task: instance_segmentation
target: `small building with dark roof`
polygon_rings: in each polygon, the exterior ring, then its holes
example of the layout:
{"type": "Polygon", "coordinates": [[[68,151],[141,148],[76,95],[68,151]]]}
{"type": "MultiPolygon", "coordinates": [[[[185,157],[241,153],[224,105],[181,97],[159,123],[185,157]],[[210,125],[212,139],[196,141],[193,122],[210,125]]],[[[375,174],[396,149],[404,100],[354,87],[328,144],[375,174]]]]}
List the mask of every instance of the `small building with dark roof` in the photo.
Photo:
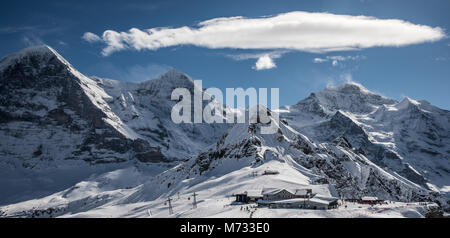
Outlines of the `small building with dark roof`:
{"type": "Polygon", "coordinates": [[[247,190],[249,191],[245,191],[242,193],[234,194],[234,195],[236,198],[236,202],[246,203],[255,202],[256,202],[264,197],[263,196],[261,193],[261,190],[247,190]]]}

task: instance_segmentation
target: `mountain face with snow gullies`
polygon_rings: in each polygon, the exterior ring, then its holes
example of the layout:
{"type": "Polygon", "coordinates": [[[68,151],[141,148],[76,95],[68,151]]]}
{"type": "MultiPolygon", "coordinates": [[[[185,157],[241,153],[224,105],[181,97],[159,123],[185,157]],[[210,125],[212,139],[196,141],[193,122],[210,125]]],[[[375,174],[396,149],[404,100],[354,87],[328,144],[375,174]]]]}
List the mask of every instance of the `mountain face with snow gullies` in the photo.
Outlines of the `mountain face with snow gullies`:
{"type": "MultiPolygon", "coordinates": [[[[256,119],[257,123],[199,123],[172,123],[170,110],[178,102],[170,99],[173,88],[187,88],[192,94],[206,92],[195,87],[192,78],[176,70],[171,70],[155,79],[140,83],[123,82],[97,77],[86,77],[75,69],[55,51],[47,46],[24,49],[0,61],[0,171],[0,189],[5,192],[0,201],[0,216],[148,216],[148,209],[164,211],[159,205],[166,197],[193,193],[209,194],[205,201],[205,206],[235,193],[266,188],[311,188],[319,195],[346,198],[372,196],[395,201],[424,201],[429,197],[448,210],[450,180],[449,111],[437,108],[424,101],[416,101],[407,98],[399,102],[373,93],[355,82],[328,88],[293,105],[270,110],[261,105],[258,109],[266,120],[256,119]],[[277,127],[275,134],[261,134],[260,128],[269,125],[262,121],[270,121],[277,127]],[[268,170],[278,171],[276,175],[262,175],[268,170]],[[281,119],[278,123],[274,118],[277,113],[281,119]]],[[[184,212],[176,216],[212,216],[222,214],[211,209],[200,213],[184,212]]],[[[202,104],[212,103],[225,112],[231,111],[213,99],[202,104]]]]}
{"type": "Polygon", "coordinates": [[[82,160],[92,163],[122,162],[130,158],[129,152],[133,152],[135,156],[146,158],[147,153],[154,153],[155,158],[159,156],[158,151],[127,126],[111,109],[107,102],[111,98],[96,82],[78,72],[65,60],[51,48],[45,46],[41,47],[25,49],[4,59],[0,64],[2,131],[2,152],[7,156],[23,162],[23,166],[33,167],[40,166],[40,161],[53,160],[82,160]]]}
{"type": "Polygon", "coordinates": [[[407,98],[399,102],[373,93],[356,83],[349,83],[336,87],[328,88],[318,93],[313,93],[307,98],[292,106],[284,107],[280,109],[281,116],[295,129],[317,142],[330,142],[340,136],[346,138],[353,147],[362,153],[373,162],[388,172],[397,174],[422,187],[437,193],[441,192],[448,193],[448,188],[450,165],[450,134],[449,130],[450,120],[450,112],[433,106],[425,101],[417,101],[407,98]]]}
{"type": "MultiPolygon", "coordinates": [[[[98,85],[104,89],[107,94],[111,96],[108,103],[114,113],[123,120],[125,124],[143,139],[153,145],[156,145],[161,152],[168,161],[175,161],[186,158],[201,151],[201,149],[217,141],[227,128],[226,124],[187,123],[175,124],[171,118],[171,113],[172,107],[178,102],[171,99],[171,93],[176,88],[185,88],[189,90],[192,96],[198,89],[194,88],[194,80],[185,74],[173,69],[155,79],[141,83],[135,83],[123,82],[95,77],[94,78],[98,85]]],[[[211,100],[206,100],[202,103],[204,108],[211,100]]],[[[224,110],[226,109],[216,101],[212,101],[224,110]]],[[[191,113],[193,116],[193,104],[192,106],[191,113]]],[[[198,94],[207,93],[203,91],[198,94]]]]}

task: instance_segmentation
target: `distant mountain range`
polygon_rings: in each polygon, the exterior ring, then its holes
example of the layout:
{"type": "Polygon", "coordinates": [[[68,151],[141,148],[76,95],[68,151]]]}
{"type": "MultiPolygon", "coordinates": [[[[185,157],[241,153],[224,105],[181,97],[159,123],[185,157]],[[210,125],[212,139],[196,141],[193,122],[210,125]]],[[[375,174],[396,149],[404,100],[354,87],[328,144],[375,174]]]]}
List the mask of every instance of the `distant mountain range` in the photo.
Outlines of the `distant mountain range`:
{"type": "MultiPolygon", "coordinates": [[[[0,197],[0,216],[31,216],[44,215],[61,216],[94,214],[106,206],[112,207],[112,216],[140,216],[145,213],[145,209],[133,212],[138,204],[194,191],[208,193],[208,197],[223,196],[245,189],[258,189],[269,186],[313,187],[318,193],[346,198],[373,196],[396,201],[424,201],[429,197],[446,209],[450,209],[450,112],[434,106],[427,102],[406,98],[399,102],[374,93],[356,83],[348,83],[315,93],[293,105],[270,110],[263,107],[258,110],[268,110],[272,122],[277,124],[278,133],[272,134],[260,134],[261,123],[227,124],[174,124],[169,114],[175,102],[170,99],[172,89],[180,87],[196,90],[192,78],[174,69],[155,79],[140,83],[123,82],[96,77],[88,77],[79,72],[54,50],[46,45],[24,49],[3,59],[0,64],[0,189],[4,195],[0,197]],[[269,168],[281,172],[275,176],[247,176],[251,171],[260,172],[269,168]],[[281,120],[279,124],[271,117],[278,113],[281,120]],[[125,213],[117,207],[127,207],[125,213]]],[[[216,101],[212,101],[225,111],[230,109],[216,101]]]]}

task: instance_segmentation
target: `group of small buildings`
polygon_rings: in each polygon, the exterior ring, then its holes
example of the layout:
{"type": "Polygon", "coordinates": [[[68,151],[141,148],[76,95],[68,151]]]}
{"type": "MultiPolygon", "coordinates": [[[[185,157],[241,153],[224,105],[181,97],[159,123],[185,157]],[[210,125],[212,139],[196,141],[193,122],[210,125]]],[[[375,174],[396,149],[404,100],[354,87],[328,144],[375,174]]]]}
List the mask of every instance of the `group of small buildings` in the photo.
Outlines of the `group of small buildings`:
{"type": "Polygon", "coordinates": [[[345,201],[358,203],[361,204],[366,204],[370,205],[381,204],[385,203],[385,200],[377,198],[378,197],[370,196],[364,196],[360,198],[349,199],[345,199],[345,201]]]}
{"type": "Polygon", "coordinates": [[[273,188],[265,188],[261,190],[251,190],[243,192],[244,193],[234,194],[236,198],[236,202],[245,203],[255,202],[260,206],[266,206],[272,208],[291,208],[314,209],[332,209],[338,207],[338,199],[334,197],[325,197],[317,195],[313,193],[312,189],[295,189],[273,188]]]}

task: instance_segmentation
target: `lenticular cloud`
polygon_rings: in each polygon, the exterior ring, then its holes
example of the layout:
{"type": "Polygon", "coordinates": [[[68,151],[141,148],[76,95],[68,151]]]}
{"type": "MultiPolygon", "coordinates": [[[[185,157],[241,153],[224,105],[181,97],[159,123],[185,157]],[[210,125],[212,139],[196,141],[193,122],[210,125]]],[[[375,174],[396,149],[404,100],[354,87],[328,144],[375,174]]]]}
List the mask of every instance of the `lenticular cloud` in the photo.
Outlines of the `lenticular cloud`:
{"type": "Polygon", "coordinates": [[[105,56],[117,51],[128,49],[143,50],[143,49],[156,50],[160,48],[181,45],[192,45],[210,48],[261,49],[277,49],[296,50],[310,52],[325,52],[358,49],[376,47],[403,46],[407,45],[440,40],[446,36],[442,28],[415,24],[397,19],[380,19],[364,16],[339,15],[328,13],[313,13],[296,11],[273,16],[257,18],[232,17],[224,18],[217,18],[201,22],[194,27],[185,26],[177,28],[154,28],[143,30],[133,28],[126,32],[117,32],[113,30],[107,30],[102,34],[102,39],[107,46],[101,51],[105,56]]]}

